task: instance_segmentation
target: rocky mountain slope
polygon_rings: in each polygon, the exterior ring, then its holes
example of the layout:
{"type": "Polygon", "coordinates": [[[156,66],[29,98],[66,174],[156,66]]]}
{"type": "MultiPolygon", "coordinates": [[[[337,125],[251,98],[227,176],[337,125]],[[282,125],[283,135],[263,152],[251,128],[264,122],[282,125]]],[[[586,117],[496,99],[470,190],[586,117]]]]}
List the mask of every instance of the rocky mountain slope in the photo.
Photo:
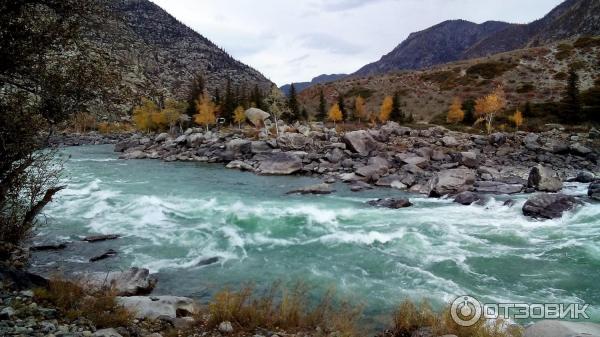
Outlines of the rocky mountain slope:
{"type": "Polygon", "coordinates": [[[461,20],[449,21],[444,22],[423,31],[412,34],[390,53],[382,57],[379,61],[366,65],[354,74],[360,76],[383,73],[406,69],[420,69],[453,61],[485,56],[517,49],[542,45],[564,39],[585,35],[600,35],[600,0],[567,0],[541,19],[528,24],[522,25],[491,21],[479,24],[461,20]]]}
{"type": "MultiPolygon", "coordinates": [[[[347,76],[347,74],[323,74],[313,78],[310,82],[303,82],[293,83],[297,92],[300,92],[309,87],[319,84],[331,82],[341,79],[347,76]]],[[[280,89],[286,94],[284,95],[289,95],[291,88],[291,84],[287,84],[280,87],[280,89]]]]}
{"type": "Polygon", "coordinates": [[[478,98],[490,92],[498,85],[502,85],[507,95],[510,109],[521,107],[528,101],[532,103],[555,102],[560,100],[566,86],[569,67],[577,67],[580,78],[580,88],[583,92],[593,87],[600,79],[600,38],[592,39],[583,38],[556,42],[543,47],[527,48],[499,54],[488,57],[454,62],[422,70],[407,71],[361,77],[350,77],[326,84],[308,88],[299,95],[299,100],[310,111],[317,112],[319,101],[319,93],[322,88],[329,105],[335,103],[341,94],[345,99],[347,109],[352,112],[354,104],[354,98],[359,95],[366,99],[368,111],[377,113],[384,97],[399,92],[402,108],[405,114],[412,114],[416,121],[431,121],[436,115],[445,114],[453,98],[458,97],[464,100],[478,98]]]}
{"type": "Polygon", "coordinates": [[[104,3],[109,13],[109,19],[99,22],[92,20],[86,23],[85,40],[106,53],[111,58],[121,76],[121,86],[115,98],[122,110],[131,106],[131,102],[141,97],[174,97],[180,99],[186,98],[190,83],[199,74],[203,74],[207,87],[212,89],[224,85],[228,78],[236,85],[243,85],[251,87],[257,84],[266,90],[272,83],[256,70],[236,60],[206,38],[180,22],[158,6],[147,0],[111,0],[104,3]]]}

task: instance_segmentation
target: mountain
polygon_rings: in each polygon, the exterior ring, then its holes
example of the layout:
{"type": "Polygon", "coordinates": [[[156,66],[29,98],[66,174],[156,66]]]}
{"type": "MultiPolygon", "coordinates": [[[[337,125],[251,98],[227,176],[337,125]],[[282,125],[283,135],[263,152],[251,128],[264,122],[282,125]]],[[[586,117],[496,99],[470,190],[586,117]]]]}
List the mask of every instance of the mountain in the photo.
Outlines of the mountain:
{"type": "Polygon", "coordinates": [[[115,100],[122,111],[131,107],[131,103],[142,97],[156,98],[171,97],[184,100],[188,94],[190,82],[201,73],[209,89],[221,88],[229,78],[234,85],[252,88],[255,84],[264,89],[270,88],[271,82],[256,70],[236,60],[209,40],[177,20],[157,5],[147,0],[112,0],[103,2],[109,15],[101,20],[87,19],[84,39],[94,47],[105,52],[121,75],[121,86],[115,100]]]}
{"type": "MultiPolygon", "coordinates": [[[[310,82],[303,82],[293,83],[295,88],[298,93],[308,88],[317,84],[321,84],[335,81],[343,78],[349,75],[346,74],[323,74],[313,78],[310,82]]],[[[287,97],[289,95],[291,88],[291,84],[287,84],[280,87],[287,97]]]]}
{"type": "Polygon", "coordinates": [[[485,56],[532,46],[541,45],[560,40],[585,35],[600,35],[600,0],[567,0],[555,8],[543,18],[528,24],[511,24],[502,22],[490,21],[480,24],[459,20],[446,21],[422,31],[413,33],[390,53],[382,57],[379,61],[366,65],[353,74],[359,76],[378,74],[400,70],[420,69],[453,61],[485,56]]]}

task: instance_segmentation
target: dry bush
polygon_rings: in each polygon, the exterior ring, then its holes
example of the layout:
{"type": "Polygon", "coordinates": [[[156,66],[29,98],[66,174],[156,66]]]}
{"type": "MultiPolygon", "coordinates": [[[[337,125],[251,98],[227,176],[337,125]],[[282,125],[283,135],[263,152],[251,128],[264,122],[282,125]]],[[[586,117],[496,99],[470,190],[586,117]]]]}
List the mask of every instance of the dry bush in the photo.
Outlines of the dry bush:
{"type": "Polygon", "coordinates": [[[326,335],[335,332],[337,336],[346,337],[361,336],[358,327],[358,321],[362,312],[362,306],[356,306],[346,301],[335,301],[335,291],[329,291],[322,296],[316,305],[310,305],[310,288],[299,282],[288,290],[282,288],[278,283],[262,294],[258,294],[253,286],[247,286],[238,291],[224,290],[216,294],[206,310],[201,315],[209,318],[205,323],[207,327],[214,328],[224,321],[230,321],[240,330],[251,332],[258,328],[269,329],[281,329],[288,332],[301,331],[314,331],[318,328],[326,335]]]}
{"type": "Polygon", "coordinates": [[[82,133],[96,129],[96,118],[93,114],[82,112],[74,114],[71,120],[75,132],[82,133]]]}
{"type": "Polygon", "coordinates": [[[481,319],[471,326],[465,327],[455,323],[452,317],[449,304],[441,313],[435,313],[426,301],[416,304],[409,300],[404,300],[395,313],[393,319],[394,325],[391,331],[394,337],[401,337],[410,336],[416,331],[421,328],[430,328],[434,336],[449,335],[455,335],[459,337],[520,337],[523,333],[522,327],[516,325],[512,325],[502,319],[492,320],[481,319]]]}
{"type": "Polygon", "coordinates": [[[49,302],[57,308],[67,319],[74,320],[80,317],[85,317],[94,323],[97,328],[117,327],[130,325],[134,317],[133,314],[117,303],[114,291],[93,291],[87,290],[85,286],[79,283],[64,280],[59,278],[51,280],[47,289],[43,288],[34,289],[34,295],[37,300],[49,302]]]}

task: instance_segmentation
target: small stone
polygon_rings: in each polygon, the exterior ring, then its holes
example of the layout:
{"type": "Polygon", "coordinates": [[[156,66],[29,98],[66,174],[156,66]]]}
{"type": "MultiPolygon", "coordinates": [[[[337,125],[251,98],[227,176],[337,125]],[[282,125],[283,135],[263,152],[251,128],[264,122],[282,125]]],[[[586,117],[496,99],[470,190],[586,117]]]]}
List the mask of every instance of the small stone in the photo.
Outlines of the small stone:
{"type": "Polygon", "coordinates": [[[220,332],[230,334],[228,333],[232,333],[234,330],[232,325],[231,322],[227,321],[224,321],[220,323],[218,328],[220,332]]]}
{"type": "Polygon", "coordinates": [[[15,311],[12,307],[7,307],[3,309],[0,312],[0,320],[7,320],[14,316],[16,312],[15,311]]]}

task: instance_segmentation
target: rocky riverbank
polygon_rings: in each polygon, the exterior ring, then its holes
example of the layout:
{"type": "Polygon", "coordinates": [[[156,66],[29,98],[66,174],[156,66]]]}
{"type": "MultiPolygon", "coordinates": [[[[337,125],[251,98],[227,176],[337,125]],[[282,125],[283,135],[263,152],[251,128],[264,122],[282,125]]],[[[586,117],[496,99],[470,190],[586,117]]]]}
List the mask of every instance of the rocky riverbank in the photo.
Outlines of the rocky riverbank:
{"type": "MultiPolygon", "coordinates": [[[[344,181],[354,192],[375,187],[389,187],[435,197],[459,195],[457,203],[466,204],[485,199],[485,195],[527,193],[535,192],[552,193],[560,192],[565,181],[575,181],[590,184],[588,201],[600,199],[597,180],[600,169],[600,132],[595,129],[582,133],[566,133],[557,127],[542,133],[494,133],[490,135],[478,135],[456,132],[437,126],[420,129],[413,129],[390,122],[377,128],[339,133],[318,123],[309,126],[298,124],[292,126],[280,125],[280,137],[267,137],[264,131],[257,136],[255,130],[233,130],[214,132],[192,127],[180,135],[160,134],[156,135],[134,134],[106,139],[99,135],[88,135],[86,140],[97,138],[92,143],[115,143],[115,149],[122,159],[158,159],[166,161],[187,161],[225,164],[227,168],[243,170],[265,175],[307,175],[321,178],[326,183],[344,181]]],[[[539,218],[559,217],[563,211],[576,207],[581,201],[559,194],[536,194],[524,214],[539,218]]],[[[318,185],[295,192],[321,194],[332,193],[325,185],[318,185]]]]}

